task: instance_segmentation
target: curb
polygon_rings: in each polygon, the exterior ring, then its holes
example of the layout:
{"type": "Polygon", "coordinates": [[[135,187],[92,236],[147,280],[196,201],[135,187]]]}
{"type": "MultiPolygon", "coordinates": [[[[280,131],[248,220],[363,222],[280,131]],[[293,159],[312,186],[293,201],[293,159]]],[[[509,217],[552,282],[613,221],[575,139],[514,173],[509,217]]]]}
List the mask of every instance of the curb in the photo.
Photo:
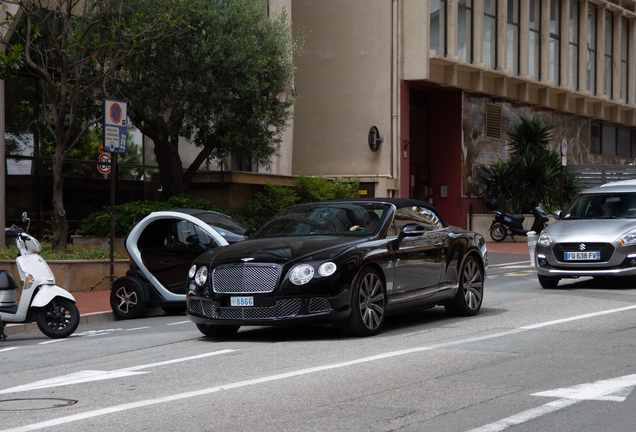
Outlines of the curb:
{"type": "MultiPolygon", "coordinates": [[[[98,312],[83,314],[80,315],[80,321],[79,326],[99,324],[115,321],[116,320],[112,311],[105,312],[98,312]]],[[[35,322],[32,323],[22,324],[6,324],[5,329],[5,333],[7,337],[11,336],[28,334],[41,332],[35,322]]]]}
{"type": "MultiPolygon", "coordinates": [[[[114,315],[112,311],[106,311],[102,312],[97,312],[80,314],[80,322],[78,327],[90,325],[101,324],[120,321],[114,315]]],[[[7,337],[34,333],[39,333],[40,331],[36,322],[23,324],[19,323],[15,324],[7,323],[5,327],[5,334],[7,337]]],[[[143,318],[145,318],[163,315],[163,312],[161,308],[149,308],[143,318]]]]}

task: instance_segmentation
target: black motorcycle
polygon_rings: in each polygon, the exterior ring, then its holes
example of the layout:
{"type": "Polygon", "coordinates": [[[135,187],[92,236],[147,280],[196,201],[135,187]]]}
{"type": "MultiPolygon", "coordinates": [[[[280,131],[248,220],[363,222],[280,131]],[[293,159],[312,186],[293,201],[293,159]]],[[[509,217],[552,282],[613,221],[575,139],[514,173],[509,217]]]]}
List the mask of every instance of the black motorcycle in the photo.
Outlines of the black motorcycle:
{"type": "Polygon", "coordinates": [[[532,203],[529,207],[531,212],[534,216],[534,221],[531,230],[524,230],[523,223],[525,219],[523,214],[515,214],[504,212],[498,210],[499,204],[497,198],[490,198],[485,200],[485,207],[491,210],[495,211],[496,215],[490,227],[490,235],[493,240],[499,242],[503,241],[510,234],[514,243],[514,235],[526,236],[529,231],[534,231],[538,235],[547,225],[548,217],[545,211],[540,207],[532,203]]]}

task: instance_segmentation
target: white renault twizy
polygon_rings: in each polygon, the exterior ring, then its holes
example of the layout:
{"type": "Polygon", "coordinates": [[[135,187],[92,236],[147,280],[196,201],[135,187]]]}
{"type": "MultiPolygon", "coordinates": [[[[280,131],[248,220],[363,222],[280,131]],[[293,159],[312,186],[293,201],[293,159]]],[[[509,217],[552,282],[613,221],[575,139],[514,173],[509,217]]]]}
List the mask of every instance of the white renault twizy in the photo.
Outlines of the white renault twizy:
{"type": "Polygon", "coordinates": [[[117,319],[131,319],[143,316],[148,307],[161,307],[168,315],[186,311],[186,283],[188,271],[194,259],[209,249],[224,246],[244,240],[247,227],[229,216],[211,211],[187,209],[153,212],[142,219],[135,225],[126,238],[125,247],[131,259],[131,269],[127,271],[126,276],[118,278],[113,285],[110,296],[111,307],[117,319]]]}

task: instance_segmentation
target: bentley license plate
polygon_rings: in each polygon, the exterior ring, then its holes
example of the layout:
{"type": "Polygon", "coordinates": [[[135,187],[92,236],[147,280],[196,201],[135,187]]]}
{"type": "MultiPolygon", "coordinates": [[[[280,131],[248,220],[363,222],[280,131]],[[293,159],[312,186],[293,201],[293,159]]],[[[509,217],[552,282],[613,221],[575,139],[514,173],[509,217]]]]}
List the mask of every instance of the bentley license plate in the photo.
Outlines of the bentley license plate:
{"type": "Polygon", "coordinates": [[[254,306],[253,297],[249,296],[250,297],[231,297],[231,305],[232,307],[236,306],[241,307],[250,306],[254,306]]]}
{"type": "Polygon", "coordinates": [[[566,261],[571,260],[600,260],[600,252],[596,251],[588,251],[584,252],[565,252],[564,257],[566,261]]]}

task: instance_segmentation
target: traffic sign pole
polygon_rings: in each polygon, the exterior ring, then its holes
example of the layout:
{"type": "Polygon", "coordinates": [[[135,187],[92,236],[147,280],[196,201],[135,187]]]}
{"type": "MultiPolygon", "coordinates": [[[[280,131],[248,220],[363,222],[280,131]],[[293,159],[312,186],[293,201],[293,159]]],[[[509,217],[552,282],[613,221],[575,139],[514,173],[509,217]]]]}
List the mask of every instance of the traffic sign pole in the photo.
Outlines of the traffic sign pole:
{"type": "Polygon", "coordinates": [[[111,182],[111,209],[110,264],[110,285],[112,290],[115,278],[114,273],[115,233],[115,212],[116,190],[117,164],[117,153],[126,153],[127,149],[127,103],[123,101],[117,101],[104,99],[103,110],[103,143],[104,151],[109,152],[112,158],[110,166],[111,182]]]}

